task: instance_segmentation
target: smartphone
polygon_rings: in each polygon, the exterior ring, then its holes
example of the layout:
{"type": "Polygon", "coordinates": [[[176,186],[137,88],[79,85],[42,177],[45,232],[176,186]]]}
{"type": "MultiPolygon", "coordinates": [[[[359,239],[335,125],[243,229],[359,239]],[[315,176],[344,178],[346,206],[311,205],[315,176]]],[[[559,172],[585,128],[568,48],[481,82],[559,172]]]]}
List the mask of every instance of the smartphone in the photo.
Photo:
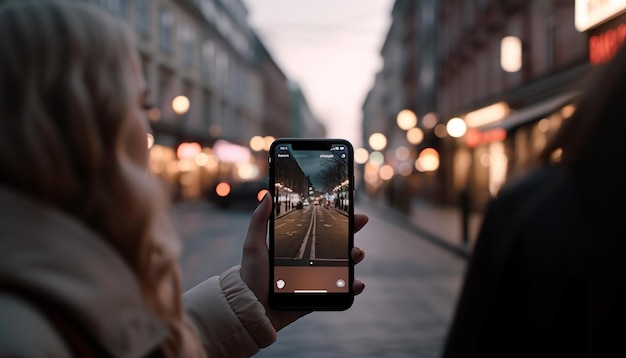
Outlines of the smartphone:
{"type": "Polygon", "coordinates": [[[279,138],[272,143],[269,154],[269,187],[273,195],[273,211],[269,222],[270,288],[269,303],[276,308],[286,310],[339,311],[348,309],[353,303],[354,262],[351,257],[354,234],[354,148],[346,139],[303,139],[279,138]]]}

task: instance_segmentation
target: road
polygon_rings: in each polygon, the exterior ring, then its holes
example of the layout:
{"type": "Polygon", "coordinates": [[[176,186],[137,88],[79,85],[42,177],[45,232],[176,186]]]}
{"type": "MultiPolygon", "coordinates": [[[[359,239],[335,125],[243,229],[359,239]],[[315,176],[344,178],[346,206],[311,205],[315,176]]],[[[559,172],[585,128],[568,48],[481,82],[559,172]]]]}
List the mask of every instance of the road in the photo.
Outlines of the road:
{"type": "MultiPolygon", "coordinates": [[[[302,318],[279,332],[277,342],[258,353],[255,357],[331,358],[336,357],[413,357],[424,358],[439,357],[447,328],[450,321],[466,261],[418,236],[407,225],[377,209],[357,203],[356,211],[370,215],[370,221],[355,237],[355,244],[365,249],[367,258],[355,267],[355,276],[366,283],[365,291],[356,298],[353,306],[345,312],[316,312],[302,318]]],[[[240,262],[241,250],[249,218],[250,212],[220,211],[205,203],[185,203],[173,211],[176,226],[184,241],[184,249],[181,263],[184,275],[183,286],[187,288],[209,276],[217,274],[240,262]]]]}
{"type": "Polygon", "coordinates": [[[278,265],[298,265],[303,266],[317,264],[328,265],[346,263],[348,259],[346,248],[348,237],[342,234],[348,231],[348,218],[345,213],[322,205],[310,205],[298,210],[293,210],[286,214],[277,218],[275,223],[276,239],[275,249],[278,265]]]}

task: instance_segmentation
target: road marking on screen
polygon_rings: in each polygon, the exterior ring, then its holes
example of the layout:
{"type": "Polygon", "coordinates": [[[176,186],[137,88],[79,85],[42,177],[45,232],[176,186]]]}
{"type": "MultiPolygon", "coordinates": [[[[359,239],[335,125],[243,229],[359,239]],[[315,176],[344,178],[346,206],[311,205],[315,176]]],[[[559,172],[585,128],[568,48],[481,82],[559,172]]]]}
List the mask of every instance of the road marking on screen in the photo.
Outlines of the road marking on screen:
{"type": "Polygon", "coordinates": [[[312,218],[310,221],[309,227],[299,249],[297,257],[298,259],[302,259],[308,242],[311,235],[312,230],[313,228],[313,234],[314,236],[315,220],[314,210],[313,213],[312,218]]]}

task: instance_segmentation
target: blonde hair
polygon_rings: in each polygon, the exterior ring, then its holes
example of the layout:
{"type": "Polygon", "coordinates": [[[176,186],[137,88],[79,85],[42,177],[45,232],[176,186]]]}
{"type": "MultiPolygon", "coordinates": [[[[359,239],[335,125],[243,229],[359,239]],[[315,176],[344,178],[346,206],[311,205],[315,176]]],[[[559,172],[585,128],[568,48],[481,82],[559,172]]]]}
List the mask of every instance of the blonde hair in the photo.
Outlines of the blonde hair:
{"type": "Polygon", "coordinates": [[[70,1],[39,0],[8,3],[0,12],[0,183],[60,209],[77,218],[97,232],[121,255],[137,275],[146,304],[168,325],[171,334],[161,347],[167,356],[204,356],[197,332],[184,315],[181,300],[180,270],[178,264],[180,244],[167,215],[167,197],[156,179],[130,158],[126,147],[131,125],[130,112],[135,100],[129,91],[131,79],[137,75],[132,72],[131,55],[135,50],[132,34],[127,25],[89,4],[70,1]]]}

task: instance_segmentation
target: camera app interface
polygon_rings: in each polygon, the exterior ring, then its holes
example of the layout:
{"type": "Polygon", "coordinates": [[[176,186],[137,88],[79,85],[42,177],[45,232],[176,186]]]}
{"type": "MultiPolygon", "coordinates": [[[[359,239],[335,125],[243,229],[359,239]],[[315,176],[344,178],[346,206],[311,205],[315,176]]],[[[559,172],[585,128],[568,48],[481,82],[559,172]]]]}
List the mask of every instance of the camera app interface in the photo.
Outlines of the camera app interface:
{"type": "Polygon", "coordinates": [[[331,145],[329,150],[294,150],[291,144],[278,144],[273,157],[275,168],[274,209],[274,264],[274,292],[297,293],[314,293],[349,292],[349,209],[350,192],[349,149],[343,144],[331,145]]]}

